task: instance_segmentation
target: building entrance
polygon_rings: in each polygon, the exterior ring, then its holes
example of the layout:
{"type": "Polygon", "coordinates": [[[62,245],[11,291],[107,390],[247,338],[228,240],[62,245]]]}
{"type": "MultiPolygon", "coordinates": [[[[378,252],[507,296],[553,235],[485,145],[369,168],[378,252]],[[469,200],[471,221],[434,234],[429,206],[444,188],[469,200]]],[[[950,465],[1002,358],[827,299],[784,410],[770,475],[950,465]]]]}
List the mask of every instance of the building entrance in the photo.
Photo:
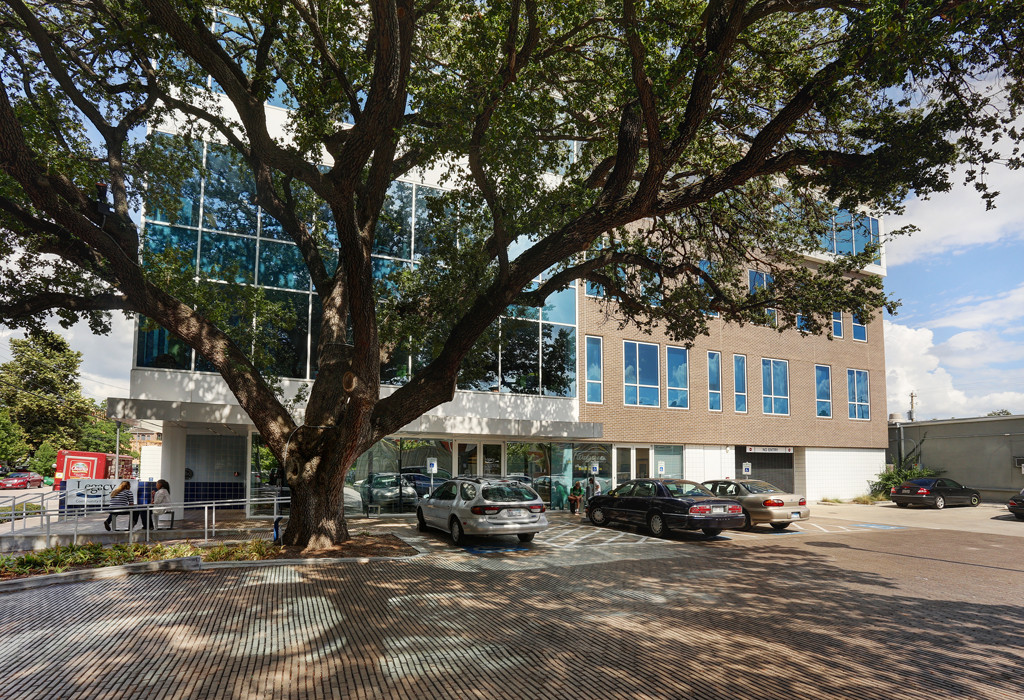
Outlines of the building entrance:
{"type": "Polygon", "coordinates": [[[615,487],[633,478],[647,478],[651,476],[650,467],[650,447],[617,446],[614,451],[615,459],[615,487]]]}
{"type": "Polygon", "coordinates": [[[748,452],[747,446],[737,446],[735,450],[735,459],[736,479],[759,479],[770,483],[790,493],[794,491],[795,478],[794,474],[793,453],[761,452],[748,452]],[[748,464],[752,467],[749,475],[743,473],[743,465],[748,464]]]}

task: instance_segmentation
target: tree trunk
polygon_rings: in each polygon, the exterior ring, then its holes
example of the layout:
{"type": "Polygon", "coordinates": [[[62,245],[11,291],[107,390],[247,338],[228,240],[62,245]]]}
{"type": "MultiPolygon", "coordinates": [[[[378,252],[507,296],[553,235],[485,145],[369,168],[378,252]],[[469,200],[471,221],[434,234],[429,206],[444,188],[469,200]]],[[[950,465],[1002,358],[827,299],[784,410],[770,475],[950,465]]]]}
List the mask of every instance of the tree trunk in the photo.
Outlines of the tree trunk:
{"type": "Polygon", "coordinates": [[[349,534],[344,509],[344,475],[348,470],[339,466],[328,470],[320,459],[306,460],[299,458],[301,462],[298,477],[289,480],[291,499],[288,524],[282,540],[285,545],[298,545],[310,550],[326,548],[348,540],[349,534]],[[312,462],[320,461],[319,470],[312,462]],[[335,472],[328,476],[324,471],[335,472]]]}

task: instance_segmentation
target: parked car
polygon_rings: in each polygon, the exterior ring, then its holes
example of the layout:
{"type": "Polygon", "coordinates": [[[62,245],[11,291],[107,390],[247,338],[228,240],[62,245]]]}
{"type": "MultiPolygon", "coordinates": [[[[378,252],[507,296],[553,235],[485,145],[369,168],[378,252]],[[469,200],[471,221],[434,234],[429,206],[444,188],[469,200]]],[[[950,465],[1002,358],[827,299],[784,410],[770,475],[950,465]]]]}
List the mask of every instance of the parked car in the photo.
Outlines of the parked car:
{"type": "Polygon", "coordinates": [[[1008,505],[1008,510],[1015,515],[1017,519],[1024,520],[1024,489],[1022,489],[1020,493],[1010,498],[1008,505]]]}
{"type": "Polygon", "coordinates": [[[462,477],[447,481],[421,501],[417,509],[417,518],[420,531],[433,528],[449,532],[454,544],[461,544],[467,535],[517,535],[521,542],[533,541],[535,535],[549,527],[544,503],[532,488],[515,480],[462,477]]]}
{"type": "Polygon", "coordinates": [[[929,477],[910,479],[897,486],[892,487],[889,498],[899,507],[904,508],[910,505],[927,505],[937,509],[943,509],[946,505],[967,504],[974,506],[978,506],[980,502],[980,492],[972,488],[964,486],[949,478],[929,477]]]}
{"type": "Polygon", "coordinates": [[[3,479],[0,479],[0,489],[25,489],[43,486],[44,477],[38,473],[26,471],[9,472],[3,479]]]}
{"type": "Polygon", "coordinates": [[[790,493],[763,480],[712,480],[701,483],[715,495],[738,501],[742,506],[746,519],[745,530],[758,524],[767,523],[777,530],[784,530],[793,522],[810,519],[810,512],[804,496],[790,493]]]}
{"type": "MultiPolygon", "coordinates": [[[[401,474],[421,474],[429,477],[428,467],[424,465],[419,465],[417,466],[406,466],[401,468],[401,474]]],[[[452,478],[451,472],[438,468],[437,472],[433,475],[435,483],[442,483],[442,482],[452,478]]]]}
{"type": "Polygon", "coordinates": [[[359,486],[364,510],[370,505],[380,506],[384,508],[398,507],[399,505],[413,507],[419,500],[419,496],[413,484],[398,473],[379,473],[367,478],[359,486]]]}
{"type": "Polygon", "coordinates": [[[603,526],[612,521],[620,521],[647,527],[653,535],[660,537],[674,530],[701,530],[707,537],[715,537],[726,529],[738,529],[744,527],[746,521],[742,506],[737,501],[718,497],[698,483],[679,479],[636,479],[628,481],[605,494],[593,497],[587,505],[587,516],[594,525],[603,526]]]}
{"type": "Polygon", "coordinates": [[[403,478],[408,482],[412,484],[418,496],[422,497],[428,495],[432,490],[451,478],[448,475],[442,478],[435,474],[432,479],[430,475],[413,472],[414,473],[403,473],[403,478]]]}

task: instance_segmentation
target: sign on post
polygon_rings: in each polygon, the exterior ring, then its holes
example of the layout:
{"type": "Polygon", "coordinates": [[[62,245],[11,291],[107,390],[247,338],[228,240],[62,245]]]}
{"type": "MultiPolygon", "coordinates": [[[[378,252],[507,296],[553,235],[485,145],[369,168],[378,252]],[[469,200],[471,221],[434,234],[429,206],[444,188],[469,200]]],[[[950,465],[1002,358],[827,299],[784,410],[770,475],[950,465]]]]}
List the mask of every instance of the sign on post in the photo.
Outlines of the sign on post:
{"type": "Polygon", "coordinates": [[[427,458],[427,474],[436,474],[438,470],[436,457],[427,458]]]}
{"type": "Polygon", "coordinates": [[[657,463],[657,470],[659,475],[661,475],[665,474],[665,462],[659,460],[657,463]]]}
{"type": "Polygon", "coordinates": [[[743,475],[751,475],[752,471],[752,463],[748,462],[742,462],[742,471],[743,475]]]}

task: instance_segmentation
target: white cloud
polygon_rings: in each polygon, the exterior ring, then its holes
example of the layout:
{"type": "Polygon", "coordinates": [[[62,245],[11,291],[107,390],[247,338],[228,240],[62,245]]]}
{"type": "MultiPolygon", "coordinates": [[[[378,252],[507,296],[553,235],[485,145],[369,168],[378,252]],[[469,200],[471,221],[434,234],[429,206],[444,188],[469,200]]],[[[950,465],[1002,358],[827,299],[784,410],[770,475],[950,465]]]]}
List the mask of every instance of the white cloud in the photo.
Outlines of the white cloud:
{"type": "MultiPolygon", "coordinates": [[[[954,185],[950,192],[935,194],[929,200],[915,199],[909,201],[904,215],[887,217],[884,224],[889,231],[907,224],[915,224],[921,231],[909,237],[899,237],[886,244],[886,262],[888,266],[902,265],[932,256],[955,254],[973,246],[986,245],[1013,239],[1024,239],[1024,198],[1018,195],[1024,188],[1024,171],[1014,171],[996,165],[986,179],[990,189],[1001,193],[996,202],[996,209],[987,212],[974,186],[954,185]]],[[[954,175],[954,182],[963,182],[962,171],[954,175]]]]}
{"type": "Polygon", "coordinates": [[[1024,318],[1024,282],[1015,288],[985,300],[965,304],[945,315],[930,322],[931,327],[949,327],[969,329],[977,329],[997,325],[1002,326],[1009,322],[1024,318]]]}
{"type": "Polygon", "coordinates": [[[935,352],[944,366],[977,370],[982,367],[1024,361],[1024,344],[1009,339],[994,330],[972,330],[953,335],[944,342],[935,346],[935,352]]]}
{"type": "MultiPolygon", "coordinates": [[[[884,320],[885,348],[887,369],[886,376],[888,412],[905,415],[910,406],[910,393],[916,394],[916,417],[919,421],[934,418],[969,417],[979,416],[998,409],[1007,409],[1014,413],[1024,414],[1024,392],[1001,390],[1007,383],[1003,382],[999,390],[970,394],[957,386],[956,378],[943,365],[943,348],[935,345],[933,332],[928,329],[915,329],[884,320]]],[[[961,338],[956,342],[966,345],[985,341],[978,335],[961,334],[961,338]]]]}

